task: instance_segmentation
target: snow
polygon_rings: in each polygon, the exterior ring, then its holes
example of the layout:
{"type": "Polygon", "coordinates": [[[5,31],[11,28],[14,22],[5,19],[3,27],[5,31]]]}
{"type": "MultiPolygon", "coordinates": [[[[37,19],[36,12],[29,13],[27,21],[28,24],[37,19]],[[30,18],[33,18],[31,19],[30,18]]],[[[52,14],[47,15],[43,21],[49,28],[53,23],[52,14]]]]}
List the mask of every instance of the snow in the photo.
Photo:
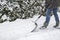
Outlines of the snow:
{"type": "MultiPolygon", "coordinates": [[[[12,22],[7,22],[9,21],[2,23],[0,23],[0,40],[60,40],[60,30],[58,29],[53,28],[53,27],[55,24],[54,16],[52,16],[48,27],[49,28],[41,30],[39,29],[43,24],[44,22],[46,17],[42,16],[40,19],[39,18],[37,22],[36,20],[37,25],[38,23],[38,28],[34,31],[36,32],[32,32],[31,34],[31,32],[35,27],[36,25],[34,23],[36,19],[37,19],[38,15],[36,15],[32,18],[26,19],[17,19],[16,21],[12,22]],[[34,22],[32,22],[33,20],[34,22]]],[[[60,13],[58,13],[59,17],[60,20],[60,13]]],[[[59,27],[60,27],[60,26],[59,25],[59,27]]]]}
{"type": "Polygon", "coordinates": [[[33,33],[26,36],[28,37],[24,38],[20,38],[19,40],[60,40],[60,35],[58,34],[60,34],[58,30],[52,31],[54,30],[45,32],[40,31],[36,33],[33,33]]]}
{"type": "Polygon", "coordinates": [[[34,23],[27,20],[23,20],[21,19],[19,20],[19,19],[13,22],[7,22],[0,24],[0,40],[14,40],[11,38],[17,37],[19,34],[21,37],[22,33],[23,35],[27,33],[28,33],[34,29],[35,25],[34,23]]]}

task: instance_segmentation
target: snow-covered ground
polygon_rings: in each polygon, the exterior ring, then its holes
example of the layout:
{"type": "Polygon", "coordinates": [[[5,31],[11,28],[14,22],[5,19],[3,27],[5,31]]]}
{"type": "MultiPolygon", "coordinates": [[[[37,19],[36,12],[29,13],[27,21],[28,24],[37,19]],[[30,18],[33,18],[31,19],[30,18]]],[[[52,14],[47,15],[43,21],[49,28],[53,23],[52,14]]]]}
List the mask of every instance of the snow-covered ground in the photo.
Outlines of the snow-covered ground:
{"type": "MultiPolygon", "coordinates": [[[[39,28],[42,26],[45,20],[45,17],[43,15],[36,23],[38,24],[38,28],[35,30],[36,31],[31,33],[30,31],[32,31],[35,27],[35,26],[34,22],[31,21],[35,21],[37,19],[38,15],[37,15],[32,18],[22,20],[24,19],[17,19],[16,21],[12,22],[8,22],[8,21],[1,24],[0,22],[0,40],[60,40],[60,29],[56,29],[52,27],[56,24],[55,23],[54,16],[52,16],[48,27],[47,29],[40,30],[39,28]]],[[[60,13],[58,13],[59,17],[60,20],[60,13]]],[[[60,26],[59,25],[59,27],[60,27],[60,26]]]]}

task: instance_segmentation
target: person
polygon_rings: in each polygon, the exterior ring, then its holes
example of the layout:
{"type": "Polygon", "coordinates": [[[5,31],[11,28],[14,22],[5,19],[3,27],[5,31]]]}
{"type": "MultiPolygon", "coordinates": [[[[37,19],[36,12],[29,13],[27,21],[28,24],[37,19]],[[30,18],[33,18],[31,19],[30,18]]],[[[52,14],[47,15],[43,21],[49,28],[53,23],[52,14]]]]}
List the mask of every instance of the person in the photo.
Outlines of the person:
{"type": "Polygon", "coordinates": [[[45,21],[43,26],[41,27],[43,28],[47,28],[48,24],[49,24],[51,11],[53,11],[54,17],[55,17],[56,25],[53,27],[55,28],[59,26],[59,18],[57,13],[58,7],[58,0],[45,0],[45,5],[47,9],[46,10],[46,21],[45,21]]]}

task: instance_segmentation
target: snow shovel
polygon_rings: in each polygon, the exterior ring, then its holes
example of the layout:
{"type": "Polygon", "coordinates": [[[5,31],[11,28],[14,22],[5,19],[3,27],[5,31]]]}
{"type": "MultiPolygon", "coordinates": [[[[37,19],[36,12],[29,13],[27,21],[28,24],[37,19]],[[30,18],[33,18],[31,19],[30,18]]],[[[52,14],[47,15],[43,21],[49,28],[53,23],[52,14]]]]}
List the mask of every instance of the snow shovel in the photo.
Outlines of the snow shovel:
{"type": "Polygon", "coordinates": [[[31,21],[34,22],[36,26],[31,32],[34,32],[36,29],[38,25],[36,22],[42,15],[41,13],[40,15],[35,21],[31,21]]]}

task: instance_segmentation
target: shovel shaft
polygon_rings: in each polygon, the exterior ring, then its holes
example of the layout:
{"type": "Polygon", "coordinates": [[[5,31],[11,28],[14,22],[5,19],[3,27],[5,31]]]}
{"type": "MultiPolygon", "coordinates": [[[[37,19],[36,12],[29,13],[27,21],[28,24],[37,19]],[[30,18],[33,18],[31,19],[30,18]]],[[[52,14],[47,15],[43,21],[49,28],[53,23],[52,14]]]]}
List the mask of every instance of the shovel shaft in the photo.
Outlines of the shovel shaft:
{"type": "Polygon", "coordinates": [[[42,14],[34,21],[36,22],[42,15],[42,14]]]}

